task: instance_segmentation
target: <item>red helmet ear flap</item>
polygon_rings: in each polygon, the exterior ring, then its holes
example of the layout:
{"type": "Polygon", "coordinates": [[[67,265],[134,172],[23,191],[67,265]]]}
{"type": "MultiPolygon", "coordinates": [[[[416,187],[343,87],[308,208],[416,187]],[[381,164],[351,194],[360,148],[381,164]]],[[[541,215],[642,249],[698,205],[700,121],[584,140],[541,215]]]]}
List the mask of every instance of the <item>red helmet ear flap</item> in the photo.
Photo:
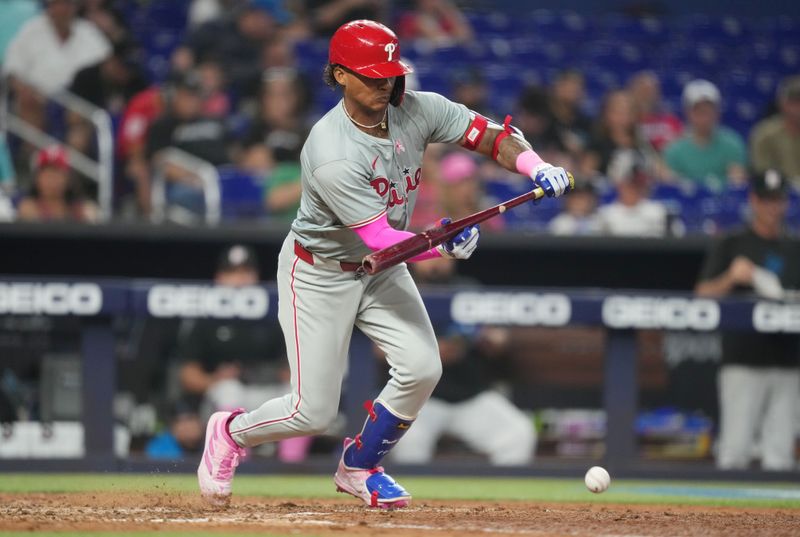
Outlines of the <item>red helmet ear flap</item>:
{"type": "Polygon", "coordinates": [[[389,101],[392,105],[396,107],[401,105],[404,96],[405,90],[405,75],[401,75],[396,77],[393,89],[389,101]]]}

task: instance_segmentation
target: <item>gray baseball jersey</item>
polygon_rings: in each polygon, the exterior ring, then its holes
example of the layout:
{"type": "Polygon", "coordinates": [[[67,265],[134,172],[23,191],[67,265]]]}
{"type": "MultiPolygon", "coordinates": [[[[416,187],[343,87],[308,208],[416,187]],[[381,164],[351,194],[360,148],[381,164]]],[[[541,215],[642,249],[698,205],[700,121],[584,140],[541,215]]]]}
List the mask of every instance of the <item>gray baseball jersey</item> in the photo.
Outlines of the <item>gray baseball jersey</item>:
{"type": "Polygon", "coordinates": [[[470,120],[470,112],[465,106],[454,103],[435,93],[407,91],[400,107],[390,106],[388,112],[389,140],[368,135],[356,127],[346,115],[341,102],[324,116],[312,129],[301,154],[303,192],[297,217],[291,227],[302,244],[321,257],[358,262],[371,251],[350,228],[374,221],[387,211],[390,224],[397,229],[407,229],[420,186],[423,152],[429,142],[457,142],[466,130],[470,120]]]}
{"type": "Polygon", "coordinates": [[[405,264],[400,264],[379,273],[356,278],[352,272],[344,272],[338,261],[359,261],[370,251],[352,228],[374,221],[387,213],[389,222],[397,229],[407,228],[420,185],[422,156],[428,142],[458,142],[471,121],[468,109],[434,93],[407,92],[400,107],[388,107],[389,140],[370,136],[353,125],[339,103],[314,126],[304,146],[301,157],[303,191],[300,210],[280,253],[278,267],[279,318],[284,335],[291,372],[291,392],[235,417],[228,428],[239,445],[247,446],[325,431],[336,416],[353,325],[359,328],[386,353],[391,378],[376,399],[396,416],[413,420],[432,392],[442,372],[437,342],[423,302],[405,264]],[[298,254],[295,240],[313,253],[313,259],[298,254]]]}

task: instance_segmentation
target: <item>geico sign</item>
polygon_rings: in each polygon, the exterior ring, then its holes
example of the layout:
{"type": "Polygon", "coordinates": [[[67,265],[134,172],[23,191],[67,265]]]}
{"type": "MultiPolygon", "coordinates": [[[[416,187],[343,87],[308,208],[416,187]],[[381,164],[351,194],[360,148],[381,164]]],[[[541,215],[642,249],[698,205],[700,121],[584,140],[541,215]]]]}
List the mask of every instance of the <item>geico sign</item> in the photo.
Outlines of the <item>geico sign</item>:
{"type": "Polygon", "coordinates": [[[97,284],[89,283],[0,283],[0,314],[8,314],[27,315],[31,314],[92,316],[98,314],[102,308],[103,298],[101,289],[97,284]]]}
{"type": "Polygon", "coordinates": [[[781,332],[796,333],[800,332],[800,304],[787,304],[759,302],[754,306],[752,319],[753,325],[757,331],[770,333],[773,332],[781,332]]]}
{"type": "Polygon", "coordinates": [[[571,302],[567,296],[558,294],[512,293],[493,292],[489,293],[475,292],[462,292],[455,295],[451,304],[451,316],[454,321],[465,324],[500,324],[525,325],[563,326],[569,323],[571,316],[571,302]]]}
{"type": "Polygon", "coordinates": [[[195,317],[258,319],[263,318],[268,310],[268,293],[261,287],[244,287],[240,288],[217,286],[170,285],[155,285],[148,292],[147,301],[148,313],[156,317],[195,317]]]}
{"type": "Polygon", "coordinates": [[[674,329],[679,330],[686,329],[702,331],[714,330],[718,327],[720,316],[719,305],[714,301],[705,299],[675,298],[616,296],[609,296],[604,301],[602,307],[602,316],[604,324],[610,328],[655,329],[674,329]]]}

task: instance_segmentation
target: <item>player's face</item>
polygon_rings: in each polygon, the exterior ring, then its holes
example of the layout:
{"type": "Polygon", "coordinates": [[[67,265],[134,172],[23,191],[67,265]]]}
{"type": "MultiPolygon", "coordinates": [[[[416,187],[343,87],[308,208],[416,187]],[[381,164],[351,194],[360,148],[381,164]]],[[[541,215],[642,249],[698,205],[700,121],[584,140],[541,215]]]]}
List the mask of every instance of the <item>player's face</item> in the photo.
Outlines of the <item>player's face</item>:
{"type": "Polygon", "coordinates": [[[356,103],[361,107],[375,113],[383,113],[387,106],[395,83],[395,77],[387,78],[371,78],[352,72],[339,69],[337,72],[337,80],[344,88],[345,99],[356,103]]]}

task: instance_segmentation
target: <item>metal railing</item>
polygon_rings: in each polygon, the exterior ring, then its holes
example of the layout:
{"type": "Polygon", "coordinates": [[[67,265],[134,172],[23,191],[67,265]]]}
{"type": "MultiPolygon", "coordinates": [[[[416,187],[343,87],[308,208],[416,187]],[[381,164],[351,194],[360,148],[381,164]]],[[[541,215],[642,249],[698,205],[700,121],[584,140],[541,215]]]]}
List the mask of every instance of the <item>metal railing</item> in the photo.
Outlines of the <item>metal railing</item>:
{"type": "MultiPolygon", "coordinates": [[[[200,180],[205,208],[204,221],[209,225],[217,225],[221,217],[221,199],[219,174],[215,166],[204,160],[177,148],[169,147],[158,152],[154,162],[154,171],[152,179],[151,202],[151,219],[155,222],[162,222],[167,218],[166,167],[170,165],[189,172],[200,180]]],[[[191,223],[191,212],[185,217],[186,223],[191,223]]],[[[170,214],[175,215],[175,211],[170,214]]]]}
{"type": "Polygon", "coordinates": [[[108,112],[67,91],[63,91],[47,96],[47,99],[54,102],[91,123],[96,131],[98,150],[98,157],[96,161],[66,145],[61,141],[22,119],[8,109],[9,101],[7,87],[9,81],[5,78],[2,82],[3,89],[0,96],[0,130],[6,131],[41,149],[55,144],[64,145],[68,155],[70,166],[98,184],[98,202],[101,220],[106,221],[111,218],[113,210],[113,132],[111,119],[108,112]]]}

